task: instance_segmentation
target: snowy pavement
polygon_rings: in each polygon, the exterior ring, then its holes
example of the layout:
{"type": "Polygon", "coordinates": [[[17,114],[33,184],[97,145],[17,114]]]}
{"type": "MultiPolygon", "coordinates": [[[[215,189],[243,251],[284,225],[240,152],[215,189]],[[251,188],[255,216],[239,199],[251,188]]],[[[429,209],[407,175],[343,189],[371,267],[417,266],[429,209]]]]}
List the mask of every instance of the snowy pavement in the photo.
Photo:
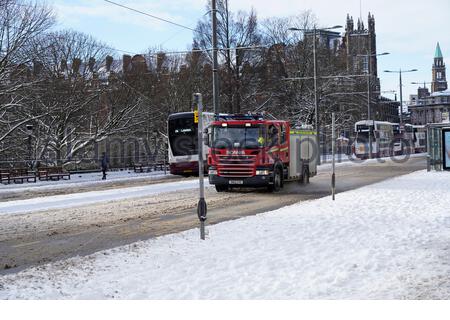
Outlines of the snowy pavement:
{"type": "MultiPolygon", "coordinates": [[[[336,155],[335,160],[335,164],[336,168],[344,167],[372,165],[381,164],[392,162],[397,163],[404,163],[412,159],[422,158],[426,158],[427,153],[419,153],[415,154],[405,155],[407,156],[402,155],[390,157],[386,157],[371,159],[364,159],[364,160],[351,156],[340,157],[340,155],[336,155]]],[[[318,172],[329,171],[332,166],[332,156],[331,156],[318,167],[318,172]]]]}
{"type": "Polygon", "coordinates": [[[2,193],[27,191],[38,190],[51,190],[63,188],[75,188],[96,185],[108,184],[112,182],[144,180],[149,179],[159,179],[171,176],[170,174],[165,175],[163,171],[159,171],[144,173],[135,173],[134,171],[126,170],[121,171],[112,171],[107,173],[107,180],[102,180],[102,172],[72,174],[70,180],[48,181],[38,181],[35,183],[13,184],[0,184],[0,196],[2,193]]]}
{"type": "MultiPolygon", "coordinates": [[[[191,180],[187,181],[182,181],[153,184],[144,186],[119,188],[100,191],[94,191],[52,196],[40,197],[29,199],[0,202],[0,215],[11,214],[27,213],[53,209],[70,208],[104,202],[115,201],[144,197],[169,192],[173,192],[196,188],[199,184],[198,180],[191,180]]],[[[205,187],[210,186],[205,180],[205,187]]]]}
{"type": "Polygon", "coordinates": [[[450,299],[450,180],[450,172],[434,173],[422,171],[351,191],[339,194],[335,203],[329,197],[298,204],[255,216],[208,226],[209,235],[207,241],[200,241],[197,229],[100,252],[86,257],[78,257],[28,269],[21,272],[0,277],[0,299],[34,298],[45,299],[268,299],[450,299]]]}

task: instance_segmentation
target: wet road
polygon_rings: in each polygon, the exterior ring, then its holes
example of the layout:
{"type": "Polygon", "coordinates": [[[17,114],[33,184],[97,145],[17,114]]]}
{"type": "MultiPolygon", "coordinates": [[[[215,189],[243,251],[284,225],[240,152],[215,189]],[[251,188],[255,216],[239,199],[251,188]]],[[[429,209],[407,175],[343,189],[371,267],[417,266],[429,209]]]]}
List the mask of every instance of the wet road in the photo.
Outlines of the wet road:
{"type": "MultiPolygon", "coordinates": [[[[23,214],[0,216],[0,274],[18,271],[30,266],[79,255],[85,255],[102,250],[158,236],[177,232],[197,227],[198,223],[196,212],[197,190],[186,190],[178,192],[165,193],[150,197],[124,200],[66,209],[59,209],[23,214]]],[[[306,187],[295,182],[287,184],[282,192],[275,194],[268,193],[263,190],[253,191],[243,190],[217,194],[213,188],[208,188],[206,195],[208,206],[208,225],[272,210],[298,202],[322,197],[330,195],[330,165],[325,165],[306,187]]],[[[337,168],[337,193],[347,191],[426,168],[425,156],[410,159],[405,163],[396,163],[389,161],[382,163],[367,163],[359,165],[351,165],[343,164],[337,168]]]]}

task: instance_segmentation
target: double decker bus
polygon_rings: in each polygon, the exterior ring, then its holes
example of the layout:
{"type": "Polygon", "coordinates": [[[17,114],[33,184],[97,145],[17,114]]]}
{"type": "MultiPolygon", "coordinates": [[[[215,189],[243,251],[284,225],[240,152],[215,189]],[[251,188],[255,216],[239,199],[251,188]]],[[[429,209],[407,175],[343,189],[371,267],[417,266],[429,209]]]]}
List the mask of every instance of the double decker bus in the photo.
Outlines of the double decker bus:
{"type": "MultiPolygon", "coordinates": [[[[187,176],[198,174],[198,121],[203,121],[203,127],[207,128],[214,119],[214,113],[203,113],[203,119],[198,119],[198,115],[197,112],[183,112],[169,115],[167,122],[168,142],[168,155],[170,170],[171,174],[187,176]]],[[[207,159],[208,148],[204,147],[204,159],[207,159]]]]}
{"type": "Polygon", "coordinates": [[[354,152],[356,157],[363,159],[369,158],[370,147],[369,142],[369,131],[371,136],[372,152],[372,158],[391,156],[391,145],[394,135],[394,127],[392,123],[386,122],[368,120],[364,120],[355,123],[355,130],[356,138],[354,144],[354,152]]]}

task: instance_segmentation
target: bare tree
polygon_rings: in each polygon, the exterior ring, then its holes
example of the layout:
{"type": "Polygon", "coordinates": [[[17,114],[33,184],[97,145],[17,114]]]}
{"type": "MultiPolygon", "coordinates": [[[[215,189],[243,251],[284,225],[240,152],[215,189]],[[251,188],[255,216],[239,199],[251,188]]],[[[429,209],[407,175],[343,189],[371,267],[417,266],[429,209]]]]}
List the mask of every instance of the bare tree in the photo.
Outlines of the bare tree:
{"type": "Polygon", "coordinates": [[[104,86],[98,76],[98,67],[103,63],[111,51],[107,46],[84,34],[72,31],[61,31],[47,34],[36,43],[36,51],[40,53],[38,62],[41,66],[40,71],[34,76],[39,79],[39,85],[35,90],[34,110],[38,114],[45,115],[35,119],[36,126],[33,133],[36,151],[35,159],[44,159],[50,155],[59,165],[70,163],[80,152],[84,152],[85,148],[92,144],[103,140],[112,135],[123,132],[130,128],[138,114],[135,110],[140,106],[139,99],[129,99],[124,102],[119,92],[123,94],[124,86],[121,82],[115,82],[110,85],[104,86]]]}
{"type": "MultiPolygon", "coordinates": [[[[30,87],[35,83],[31,77],[30,65],[34,58],[29,49],[34,39],[40,36],[52,27],[54,23],[54,17],[51,9],[42,2],[13,0],[2,0],[0,3],[0,142],[4,142],[12,134],[28,122],[35,118],[29,116],[28,103],[32,98],[30,87]]],[[[5,148],[5,142],[1,144],[5,148]]],[[[9,148],[7,143],[6,148],[9,148]]]]}
{"type": "MultiPolygon", "coordinates": [[[[220,71],[221,80],[222,101],[225,106],[224,111],[240,113],[241,109],[241,105],[242,95],[245,94],[245,89],[242,85],[243,66],[246,64],[253,65],[262,61],[259,59],[255,59],[259,51],[253,51],[252,47],[260,46],[261,36],[258,30],[257,16],[255,11],[246,12],[240,11],[236,13],[231,12],[227,0],[218,0],[217,5],[219,15],[218,24],[218,41],[220,57],[223,67],[220,71]]],[[[212,46],[211,17],[209,16],[198,22],[194,37],[194,41],[203,49],[209,52],[210,59],[212,59],[210,50],[212,46]]],[[[211,7],[209,2],[208,8],[210,11],[211,7]]]]}

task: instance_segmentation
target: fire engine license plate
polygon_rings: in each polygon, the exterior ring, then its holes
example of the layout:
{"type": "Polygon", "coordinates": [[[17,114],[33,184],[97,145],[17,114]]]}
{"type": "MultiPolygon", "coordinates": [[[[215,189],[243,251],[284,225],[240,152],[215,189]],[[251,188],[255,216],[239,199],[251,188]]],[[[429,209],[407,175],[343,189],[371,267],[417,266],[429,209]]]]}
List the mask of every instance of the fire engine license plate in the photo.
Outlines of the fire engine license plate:
{"type": "Polygon", "coordinates": [[[243,180],[230,180],[229,183],[231,185],[243,185],[243,180]]]}

